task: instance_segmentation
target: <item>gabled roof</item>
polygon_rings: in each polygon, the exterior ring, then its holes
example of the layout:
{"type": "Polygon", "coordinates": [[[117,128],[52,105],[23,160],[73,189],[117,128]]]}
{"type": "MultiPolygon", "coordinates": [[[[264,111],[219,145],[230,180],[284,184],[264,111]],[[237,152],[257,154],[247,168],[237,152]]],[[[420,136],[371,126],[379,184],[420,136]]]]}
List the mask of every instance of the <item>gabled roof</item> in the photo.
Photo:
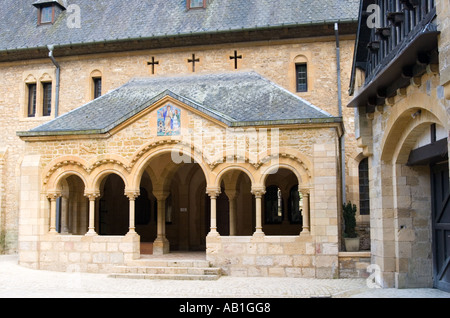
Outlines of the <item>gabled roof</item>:
{"type": "Polygon", "coordinates": [[[199,111],[222,122],[231,127],[279,124],[322,123],[335,122],[341,122],[341,118],[336,118],[294,94],[253,72],[236,72],[227,74],[199,75],[175,77],[144,78],[132,80],[126,84],[83,106],[61,116],[28,132],[19,132],[18,136],[41,136],[87,134],[101,134],[106,133],[166,96],[170,96],[199,111]]]}
{"type": "Polygon", "coordinates": [[[65,9],[64,3],[63,0],[38,0],[33,3],[33,6],[38,7],[45,5],[47,5],[56,4],[60,6],[60,7],[65,9]]]}
{"type": "Polygon", "coordinates": [[[332,23],[339,21],[356,21],[358,12],[358,0],[281,0],[277,1],[255,0],[208,0],[207,9],[186,10],[186,0],[57,0],[68,9],[60,13],[53,25],[37,26],[37,11],[33,5],[43,0],[3,0],[0,9],[0,51],[33,48],[44,48],[48,45],[71,45],[144,38],[152,38],[211,33],[216,33],[287,26],[332,23]],[[81,28],[71,28],[67,21],[73,18],[79,7],[81,28]]]}

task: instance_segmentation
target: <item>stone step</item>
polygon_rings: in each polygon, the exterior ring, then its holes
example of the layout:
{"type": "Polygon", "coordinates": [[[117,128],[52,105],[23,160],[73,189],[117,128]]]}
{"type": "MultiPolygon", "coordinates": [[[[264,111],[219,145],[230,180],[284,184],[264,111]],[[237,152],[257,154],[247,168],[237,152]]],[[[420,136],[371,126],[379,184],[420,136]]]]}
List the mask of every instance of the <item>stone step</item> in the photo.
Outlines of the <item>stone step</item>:
{"type": "Polygon", "coordinates": [[[210,267],[209,261],[203,260],[175,260],[153,259],[137,259],[139,260],[134,260],[128,263],[127,262],[127,266],[151,267],[196,267],[203,268],[210,267]]]}
{"type": "Polygon", "coordinates": [[[116,266],[115,269],[115,273],[120,274],[176,274],[199,275],[220,275],[220,268],[204,267],[185,267],[177,266],[173,267],[169,266],[165,267],[166,266],[116,266]]]}
{"type": "Polygon", "coordinates": [[[221,274],[221,269],[219,268],[211,267],[210,262],[202,259],[180,259],[142,258],[128,262],[126,265],[116,266],[114,272],[107,277],[116,278],[145,279],[163,279],[186,280],[216,280],[220,278],[221,274]]]}
{"type": "Polygon", "coordinates": [[[133,274],[127,273],[129,274],[111,274],[107,277],[115,278],[138,279],[149,279],[156,280],[161,279],[161,280],[165,279],[170,280],[218,280],[220,277],[220,275],[205,275],[173,274],[133,274]]]}

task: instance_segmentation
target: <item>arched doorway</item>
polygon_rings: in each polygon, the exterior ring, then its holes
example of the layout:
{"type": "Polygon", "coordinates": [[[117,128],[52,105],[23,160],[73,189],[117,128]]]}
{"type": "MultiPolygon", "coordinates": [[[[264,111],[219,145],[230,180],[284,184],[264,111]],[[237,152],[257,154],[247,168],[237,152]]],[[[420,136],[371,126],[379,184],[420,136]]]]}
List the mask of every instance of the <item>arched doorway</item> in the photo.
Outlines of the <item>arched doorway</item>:
{"type": "Polygon", "coordinates": [[[233,168],[224,172],[220,180],[221,193],[217,198],[217,209],[216,213],[217,221],[217,230],[221,236],[247,236],[253,234],[255,227],[255,205],[254,198],[251,192],[252,182],[248,175],[244,171],[233,168]]]}
{"type": "Polygon", "coordinates": [[[84,196],[85,186],[84,182],[79,176],[72,174],[60,181],[61,195],[57,200],[56,227],[56,231],[62,234],[84,235],[88,229],[88,199],[84,196]]]}
{"type": "Polygon", "coordinates": [[[265,182],[266,191],[263,198],[263,232],[267,235],[298,235],[302,230],[302,215],[303,201],[299,189],[298,178],[291,170],[284,168],[280,168],[276,173],[268,175],[265,182]]]}
{"type": "Polygon", "coordinates": [[[95,214],[98,216],[98,235],[125,235],[129,230],[129,199],[124,195],[125,191],[125,185],[121,177],[116,174],[111,173],[102,180],[100,191],[100,197],[98,207],[98,213],[95,214]]]}
{"type": "Polygon", "coordinates": [[[136,202],[136,222],[141,216],[145,216],[146,224],[136,224],[136,232],[140,235],[142,243],[152,242],[152,254],[165,254],[171,251],[193,251],[206,250],[206,236],[209,231],[209,215],[208,211],[209,199],[205,197],[206,189],[206,177],[199,163],[176,163],[171,157],[171,151],[163,151],[147,159],[142,166],[143,171],[140,181],[140,194],[136,202]],[[146,202],[140,202],[142,196],[146,197],[146,202]]]}
{"type": "Polygon", "coordinates": [[[369,158],[371,194],[373,185],[377,195],[371,195],[371,208],[374,207],[374,216],[371,209],[371,219],[377,221],[382,214],[383,227],[375,227],[373,234],[384,239],[375,243],[382,248],[372,251],[381,269],[379,281],[382,285],[392,285],[398,288],[425,287],[435,287],[446,290],[450,289],[450,264],[447,251],[448,239],[444,234],[449,232],[448,222],[450,218],[449,191],[449,176],[447,128],[443,127],[435,113],[420,107],[413,107],[409,104],[399,107],[398,115],[390,119],[383,137],[381,147],[381,158],[369,158]],[[375,180],[381,180],[381,188],[375,180]],[[385,266],[395,263],[395,267],[385,266]]]}

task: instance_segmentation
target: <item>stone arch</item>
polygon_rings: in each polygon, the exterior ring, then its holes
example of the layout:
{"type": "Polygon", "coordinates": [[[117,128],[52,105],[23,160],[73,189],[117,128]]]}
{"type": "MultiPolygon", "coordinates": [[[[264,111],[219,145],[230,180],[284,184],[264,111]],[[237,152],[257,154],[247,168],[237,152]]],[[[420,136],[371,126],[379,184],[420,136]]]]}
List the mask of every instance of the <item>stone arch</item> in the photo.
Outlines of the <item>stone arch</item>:
{"type": "Polygon", "coordinates": [[[216,168],[218,172],[215,178],[214,184],[215,188],[220,187],[222,179],[226,173],[233,170],[237,170],[241,171],[246,175],[247,175],[251,182],[252,186],[256,186],[256,181],[257,179],[255,178],[256,172],[254,168],[249,164],[224,164],[227,166],[220,165],[216,168]]]}
{"type": "Polygon", "coordinates": [[[443,126],[440,120],[433,114],[427,111],[423,111],[416,119],[412,120],[405,126],[402,134],[398,140],[397,146],[393,154],[392,160],[396,163],[401,164],[407,164],[409,154],[413,148],[415,142],[420,135],[432,124],[438,124],[443,126]]]}
{"type": "Polygon", "coordinates": [[[397,101],[394,108],[389,109],[389,116],[386,120],[386,124],[382,126],[383,132],[379,145],[379,157],[374,154],[372,159],[370,182],[371,192],[371,216],[373,207],[375,224],[376,243],[384,253],[375,256],[376,263],[380,265],[382,271],[380,279],[383,286],[393,285],[401,289],[411,284],[417,284],[423,286],[431,284],[432,260],[431,206],[432,196],[430,167],[426,165],[407,166],[409,155],[419,138],[431,124],[437,124],[444,127],[448,130],[448,123],[441,121],[447,117],[445,109],[435,93],[427,94],[424,88],[410,86],[401,100],[397,101]]]}
{"type": "Polygon", "coordinates": [[[292,171],[296,176],[298,180],[298,185],[305,187],[310,187],[312,177],[311,173],[312,169],[312,166],[306,158],[302,158],[300,154],[289,154],[281,153],[276,155],[278,162],[266,164],[261,167],[260,177],[259,184],[263,185],[269,175],[275,172],[280,168],[285,168],[292,171]]]}
{"type": "Polygon", "coordinates": [[[75,169],[70,169],[62,172],[55,177],[55,181],[53,182],[52,183],[52,187],[48,189],[50,190],[47,192],[51,192],[58,191],[56,192],[62,191],[62,185],[65,180],[69,177],[73,175],[74,175],[80,178],[86,189],[87,187],[87,181],[84,175],[75,169]]]}
{"type": "Polygon", "coordinates": [[[404,127],[410,124],[413,121],[423,120],[420,118],[426,118],[440,124],[448,130],[448,123],[440,121],[440,118],[447,118],[447,114],[444,108],[440,106],[440,102],[436,99],[430,101],[430,96],[422,92],[415,91],[402,101],[396,104],[392,111],[384,129],[385,132],[382,138],[381,144],[381,159],[385,161],[389,161],[393,158],[395,150],[399,144],[398,134],[399,135],[403,134],[404,127]]]}
{"type": "Polygon", "coordinates": [[[195,147],[188,144],[179,144],[175,141],[167,140],[168,141],[163,141],[151,143],[143,147],[139,150],[136,153],[133,160],[133,167],[130,172],[131,179],[130,180],[130,186],[137,189],[143,174],[147,166],[151,160],[163,154],[172,154],[178,151],[177,154],[182,153],[182,157],[176,159],[184,159],[186,163],[197,163],[201,167],[208,185],[211,183],[211,176],[210,169],[208,169],[208,164],[199,151],[195,147]]]}
{"type": "MultiPolygon", "coordinates": [[[[129,184],[129,177],[127,171],[120,166],[116,164],[110,165],[108,163],[107,167],[101,166],[97,168],[92,172],[91,171],[91,176],[90,189],[95,191],[99,191],[101,187],[101,184],[105,178],[107,178],[111,174],[116,174],[121,178],[125,185],[125,189],[127,189],[129,184]]],[[[139,189],[139,187],[136,188],[139,189]]]]}
{"type": "Polygon", "coordinates": [[[48,164],[44,170],[42,176],[44,186],[44,190],[53,191],[58,189],[59,181],[67,177],[72,174],[79,176],[87,189],[89,186],[89,175],[86,169],[87,163],[83,159],[71,156],[65,156],[57,159],[48,164]]]}
{"type": "Polygon", "coordinates": [[[47,73],[43,73],[39,80],[41,82],[52,82],[52,77],[47,73]]]}
{"type": "Polygon", "coordinates": [[[307,56],[303,54],[298,54],[300,55],[296,55],[293,59],[293,61],[295,64],[302,63],[307,63],[309,62],[307,56]]]}

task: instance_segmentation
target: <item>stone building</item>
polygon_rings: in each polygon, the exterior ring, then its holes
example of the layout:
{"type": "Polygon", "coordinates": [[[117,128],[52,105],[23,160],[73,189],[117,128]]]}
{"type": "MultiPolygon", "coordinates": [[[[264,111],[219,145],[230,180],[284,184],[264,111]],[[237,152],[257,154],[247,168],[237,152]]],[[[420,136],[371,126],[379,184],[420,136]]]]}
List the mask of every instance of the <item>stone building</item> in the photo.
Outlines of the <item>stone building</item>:
{"type": "Polygon", "coordinates": [[[449,197],[448,147],[450,92],[450,34],[449,26],[450,6],[447,0],[427,1],[362,1],[350,91],[354,96],[348,106],[356,108],[356,137],[368,160],[369,176],[371,243],[372,263],[379,266],[378,284],[387,287],[434,287],[450,291],[449,248],[450,244],[449,227],[450,214],[449,197]]]}
{"type": "MultiPolygon", "coordinates": [[[[340,90],[350,81],[359,3],[355,0],[300,1],[216,0],[91,1],[87,0],[7,0],[1,8],[0,57],[0,195],[1,247],[4,253],[19,253],[20,264],[38,269],[112,272],[119,265],[135,265],[148,253],[159,255],[179,251],[204,251],[211,266],[219,267],[227,275],[321,277],[357,276],[366,269],[369,253],[343,254],[341,210],[343,200],[360,204],[358,168],[363,157],[354,137],[353,109],[345,107],[351,99],[340,90]]],[[[361,225],[368,222],[369,214],[357,213],[361,225]]]]}

